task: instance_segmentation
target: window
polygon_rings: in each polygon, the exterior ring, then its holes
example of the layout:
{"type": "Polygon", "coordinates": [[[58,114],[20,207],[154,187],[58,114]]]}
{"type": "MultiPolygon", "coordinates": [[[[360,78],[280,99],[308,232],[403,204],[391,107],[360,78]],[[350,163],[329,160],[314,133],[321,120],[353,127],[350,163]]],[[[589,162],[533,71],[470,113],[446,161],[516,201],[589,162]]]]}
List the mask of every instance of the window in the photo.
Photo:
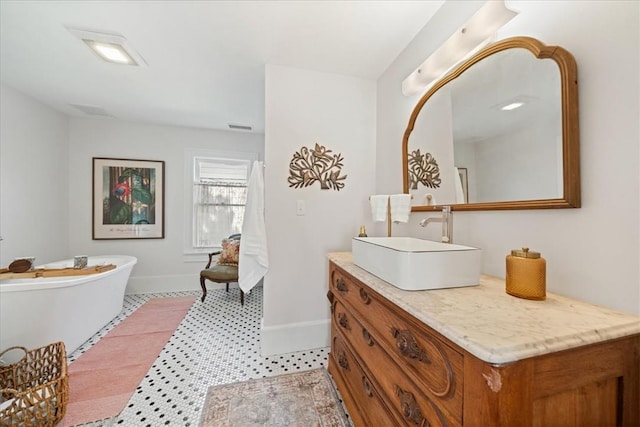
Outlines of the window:
{"type": "Polygon", "coordinates": [[[205,150],[193,150],[185,152],[185,167],[189,177],[185,185],[186,194],[191,195],[186,199],[185,213],[187,235],[185,235],[185,253],[197,253],[208,252],[213,248],[220,247],[221,240],[232,234],[241,232],[243,218],[247,195],[247,184],[253,160],[258,157],[252,153],[224,153],[205,150]]]}
{"type": "Polygon", "coordinates": [[[247,194],[247,182],[250,165],[248,160],[239,160],[203,157],[194,157],[193,208],[193,220],[194,228],[192,244],[194,248],[208,248],[219,245],[222,239],[232,234],[241,232],[242,223],[247,194]]]}

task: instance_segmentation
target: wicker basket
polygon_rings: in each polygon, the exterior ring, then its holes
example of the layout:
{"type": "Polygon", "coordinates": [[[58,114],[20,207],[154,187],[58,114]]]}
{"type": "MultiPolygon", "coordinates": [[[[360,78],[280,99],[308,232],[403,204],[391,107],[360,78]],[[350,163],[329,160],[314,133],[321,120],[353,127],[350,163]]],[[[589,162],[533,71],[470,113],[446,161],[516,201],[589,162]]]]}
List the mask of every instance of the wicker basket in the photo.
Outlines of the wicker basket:
{"type": "Polygon", "coordinates": [[[11,347],[0,353],[0,358],[10,350],[22,350],[25,354],[18,362],[5,366],[0,366],[0,420],[0,426],[38,427],[53,426],[59,422],[65,415],[68,396],[68,382],[66,350],[63,342],[56,342],[40,348],[29,350],[23,347],[11,347]]]}

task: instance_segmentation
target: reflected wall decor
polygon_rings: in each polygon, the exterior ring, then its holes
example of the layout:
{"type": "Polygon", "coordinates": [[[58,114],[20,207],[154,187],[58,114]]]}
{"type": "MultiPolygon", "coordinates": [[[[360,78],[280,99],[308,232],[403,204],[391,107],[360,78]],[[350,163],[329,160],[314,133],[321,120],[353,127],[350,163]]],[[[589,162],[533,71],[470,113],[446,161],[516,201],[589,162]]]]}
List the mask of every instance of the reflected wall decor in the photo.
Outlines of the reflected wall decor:
{"type": "Polygon", "coordinates": [[[93,158],[93,215],[92,236],[93,240],[110,239],[129,239],[164,238],[164,161],[105,158],[93,158]]]}
{"type": "Polygon", "coordinates": [[[419,183],[430,188],[439,188],[441,183],[440,172],[438,164],[436,160],[431,153],[421,153],[420,148],[409,153],[407,162],[408,166],[408,171],[409,189],[417,189],[419,183]]]}

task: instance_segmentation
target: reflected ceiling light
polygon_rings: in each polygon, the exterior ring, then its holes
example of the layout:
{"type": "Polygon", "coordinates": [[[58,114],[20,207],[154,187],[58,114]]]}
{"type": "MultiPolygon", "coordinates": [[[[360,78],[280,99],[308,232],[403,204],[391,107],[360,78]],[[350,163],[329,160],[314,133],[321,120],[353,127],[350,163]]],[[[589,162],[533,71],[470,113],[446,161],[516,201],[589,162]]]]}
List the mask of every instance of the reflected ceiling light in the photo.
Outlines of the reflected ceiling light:
{"type": "Polygon", "coordinates": [[[527,104],[531,104],[540,100],[536,97],[527,95],[520,94],[520,95],[515,96],[496,104],[491,106],[490,108],[496,110],[505,111],[509,111],[514,110],[523,106],[527,104]]]}
{"type": "Polygon", "coordinates": [[[503,0],[488,0],[485,4],[462,26],[412,73],[402,82],[402,91],[405,96],[415,95],[429,87],[436,81],[445,75],[461,62],[466,59],[491,42],[495,37],[495,32],[514,17],[518,13],[507,8],[503,0]]]}
{"type": "Polygon", "coordinates": [[[500,108],[504,111],[509,111],[522,107],[524,104],[524,102],[515,102],[511,103],[500,108]]]}
{"type": "Polygon", "coordinates": [[[144,60],[131,46],[125,37],[119,34],[99,32],[68,27],[66,28],[69,32],[81,40],[96,53],[99,57],[105,61],[113,63],[136,66],[146,65],[144,60]]]}

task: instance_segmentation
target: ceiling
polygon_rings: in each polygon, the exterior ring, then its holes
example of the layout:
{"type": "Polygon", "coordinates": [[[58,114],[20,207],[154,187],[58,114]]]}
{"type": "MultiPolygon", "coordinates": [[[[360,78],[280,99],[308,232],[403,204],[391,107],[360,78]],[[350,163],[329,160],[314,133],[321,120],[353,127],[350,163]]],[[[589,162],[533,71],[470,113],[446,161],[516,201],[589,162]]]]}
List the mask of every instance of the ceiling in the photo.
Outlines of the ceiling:
{"type": "Polygon", "coordinates": [[[99,112],[123,120],[213,129],[228,129],[228,124],[249,125],[258,133],[264,133],[264,64],[274,64],[372,79],[377,79],[423,27],[444,1],[76,1],[0,1],[0,77],[3,83],[69,115],[88,116],[70,105],[93,107],[99,112]],[[121,34],[146,61],[147,66],[133,67],[103,62],[65,27],[121,34]]]}

